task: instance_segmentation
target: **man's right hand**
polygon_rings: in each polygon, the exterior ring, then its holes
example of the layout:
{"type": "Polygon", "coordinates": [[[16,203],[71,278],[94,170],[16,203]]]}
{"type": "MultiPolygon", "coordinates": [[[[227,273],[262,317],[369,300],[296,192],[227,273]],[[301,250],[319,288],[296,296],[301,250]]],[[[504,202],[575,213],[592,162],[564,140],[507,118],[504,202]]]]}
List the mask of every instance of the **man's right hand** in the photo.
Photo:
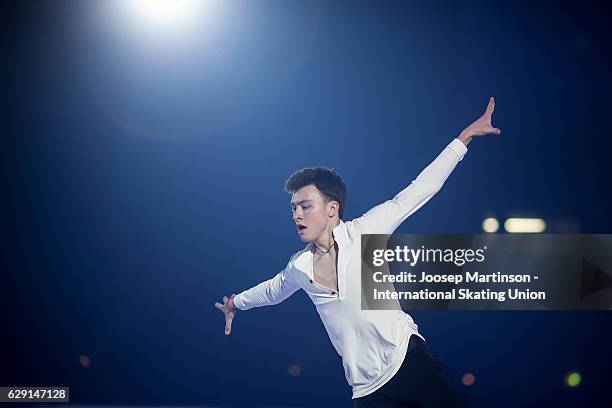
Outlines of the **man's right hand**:
{"type": "Polygon", "coordinates": [[[233,302],[233,298],[235,295],[230,296],[232,297],[223,296],[223,304],[215,302],[214,306],[224,314],[225,318],[225,334],[230,336],[231,330],[231,325],[237,309],[233,302]]]}

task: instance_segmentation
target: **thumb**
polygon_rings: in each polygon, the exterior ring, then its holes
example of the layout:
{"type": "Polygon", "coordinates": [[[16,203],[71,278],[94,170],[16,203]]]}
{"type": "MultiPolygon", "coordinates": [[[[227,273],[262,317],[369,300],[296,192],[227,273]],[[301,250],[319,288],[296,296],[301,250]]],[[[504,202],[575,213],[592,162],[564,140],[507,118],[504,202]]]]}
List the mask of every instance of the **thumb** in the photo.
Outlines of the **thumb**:
{"type": "Polygon", "coordinates": [[[493,113],[495,106],[495,102],[494,97],[490,97],[489,100],[488,104],[485,111],[485,115],[489,116],[493,113]]]}
{"type": "Polygon", "coordinates": [[[501,129],[492,127],[489,130],[489,131],[491,134],[500,135],[501,133],[501,129]]]}

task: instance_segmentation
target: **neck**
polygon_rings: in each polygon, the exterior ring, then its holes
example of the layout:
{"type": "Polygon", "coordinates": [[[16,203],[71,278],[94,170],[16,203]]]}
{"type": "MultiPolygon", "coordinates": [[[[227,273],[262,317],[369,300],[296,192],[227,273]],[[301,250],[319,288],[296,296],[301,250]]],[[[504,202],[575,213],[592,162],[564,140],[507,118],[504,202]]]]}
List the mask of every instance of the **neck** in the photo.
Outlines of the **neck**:
{"type": "Polygon", "coordinates": [[[333,233],[333,229],[340,224],[340,220],[337,219],[328,224],[323,233],[315,240],[312,242],[321,250],[326,251],[333,246],[334,240],[333,233]]]}

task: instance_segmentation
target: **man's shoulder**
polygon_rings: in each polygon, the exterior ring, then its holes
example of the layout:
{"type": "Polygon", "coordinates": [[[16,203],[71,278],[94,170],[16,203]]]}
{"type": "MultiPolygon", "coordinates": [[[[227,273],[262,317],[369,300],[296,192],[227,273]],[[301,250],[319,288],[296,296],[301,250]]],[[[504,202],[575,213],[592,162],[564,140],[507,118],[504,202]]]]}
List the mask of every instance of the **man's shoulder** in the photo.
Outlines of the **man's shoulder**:
{"type": "Polygon", "coordinates": [[[309,242],[303,249],[299,250],[291,255],[290,260],[291,263],[304,254],[306,254],[312,252],[311,248],[311,244],[309,242]]]}
{"type": "Polygon", "coordinates": [[[303,249],[299,250],[293,254],[291,256],[289,261],[288,266],[291,269],[296,266],[300,269],[302,269],[306,266],[308,256],[312,253],[310,242],[303,249]]]}

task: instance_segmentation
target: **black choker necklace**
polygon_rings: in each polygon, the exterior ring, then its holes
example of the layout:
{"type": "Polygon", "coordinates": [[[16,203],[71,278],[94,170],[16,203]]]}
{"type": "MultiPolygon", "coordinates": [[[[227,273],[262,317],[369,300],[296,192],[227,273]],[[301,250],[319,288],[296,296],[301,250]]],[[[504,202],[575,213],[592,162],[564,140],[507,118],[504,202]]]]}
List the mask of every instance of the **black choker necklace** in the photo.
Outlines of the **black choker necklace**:
{"type": "Polygon", "coordinates": [[[328,254],[333,246],[334,246],[335,242],[335,240],[333,240],[332,244],[328,247],[326,251],[321,250],[316,243],[313,243],[317,252],[318,250],[319,252],[324,254],[328,254]]]}

